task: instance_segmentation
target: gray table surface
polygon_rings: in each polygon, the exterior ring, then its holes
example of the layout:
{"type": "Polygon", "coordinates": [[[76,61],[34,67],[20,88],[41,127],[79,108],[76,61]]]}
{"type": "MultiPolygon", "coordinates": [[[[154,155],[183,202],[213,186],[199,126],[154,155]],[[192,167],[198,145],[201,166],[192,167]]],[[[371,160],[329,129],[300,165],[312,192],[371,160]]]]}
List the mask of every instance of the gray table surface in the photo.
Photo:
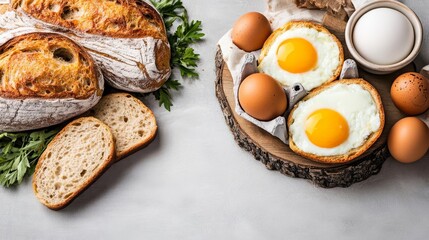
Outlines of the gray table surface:
{"type": "MultiPolygon", "coordinates": [[[[216,239],[428,239],[429,229],[429,157],[413,165],[404,165],[390,159],[385,164],[380,174],[346,189],[321,189],[304,180],[291,178],[267,170],[236,144],[224,120],[214,93],[214,61],[215,47],[218,40],[241,14],[250,11],[264,11],[266,2],[259,0],[183,0],[192,18],[202,19],[207,37],[205,42],[198,45],[197,50],[202,54],[201,77],[198,81],[186,81],[184,90],[175,95],[175,105],[171,113],[158,108],[153,100],[146,101],[155,111],[159,124],[159,136],[149,147],[115,165],[90,188],[67,208],[59,212],[48,210],[35,199],[29,180],[15,189],[0,189],[0,239],[216,239]]],[[[420,15],[428,33],[429,29],[429,1],[415,1],[407,0],[408,4],[420,15]]],[[[426,41],[424,51],[418,61],[420,65],[429,62],[429,46],[426,41]]]]}

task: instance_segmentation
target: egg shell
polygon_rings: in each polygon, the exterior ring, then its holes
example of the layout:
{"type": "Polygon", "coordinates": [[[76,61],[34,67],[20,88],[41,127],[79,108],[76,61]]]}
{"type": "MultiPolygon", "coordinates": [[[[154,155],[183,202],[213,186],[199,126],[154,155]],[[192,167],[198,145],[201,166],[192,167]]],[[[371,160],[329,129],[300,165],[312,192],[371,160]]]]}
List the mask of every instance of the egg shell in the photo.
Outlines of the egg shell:
{"type": "Polygon", "coordinates": [[[405,163],[411,163],[416,161],[422,158],[427,152],[429,148],[429,128],[423,121],[418,118],[414,117],[407,117],[397,122],[392,128],[389,135],[388,140],[388,147],[390,152],[393,157],[400,162],[405,163]]]}
{"type": "Polygon", "coordinates": [[[234,44],[238,46],[242,50],[249,52],[255,51],[261,49],[263,45],[267,38],[271,35],[272,31],[270,24],[267,18],[263,14],[256,12],[251,12],[242,16],[238,19],[234,25],[231,35],[234,44]]]}
{"type": "Polygon", "coordinates": [[[382,8],[377,8],[369,11],[359,18],[353,30],[353,42],[360,55],[367,60],[373,63],[381,65],[388,65],[398,63],[407,57],[411,52],[414,46],[415,37],[413,25],[405,15],[399,11],[391,8],[384,7],[382,8]]]}
{"type": "Polygon", "coordinates": [[[268,75],[260,73],[256,73],[249,76],[242,82],[239,88],[238,98],[240,105],[246,113],[255,118],[262,121],[269,121],[285,113],[287,106],[287,100],[285,91],[277,81],[268,75]]]}
{"type": "Polygon", "coordinates": [[[429,80],[422,75],[418,73],[411,72],[400,75],[393,83],[391,89],[391,97],[393,101],[397,108],[403,112],[408,115],[418,115],[423,113],[429,109],[429,80]]]}

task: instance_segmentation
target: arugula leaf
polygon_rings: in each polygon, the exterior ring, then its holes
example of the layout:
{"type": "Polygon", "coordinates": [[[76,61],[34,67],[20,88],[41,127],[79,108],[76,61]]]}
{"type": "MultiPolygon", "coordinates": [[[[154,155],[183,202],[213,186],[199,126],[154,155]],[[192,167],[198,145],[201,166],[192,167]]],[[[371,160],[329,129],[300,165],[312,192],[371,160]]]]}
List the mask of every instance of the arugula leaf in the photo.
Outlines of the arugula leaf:
{"type": "Polygon", "coordinates": [[[34,171],[38,159],[46,148],[48,144],[58,132],[58,129],[47,129],[39,131],[22,133],[0,133],[0,185],[6,187],[10,187],[17,184],[20,184],[26,176],[30,176],[34,171]]]}
{"type": "MultiPolygon", "coordinates": [[[[186,10],[181,0],[151,0],[152,3],[160,13],[164,20],[166,26],[168,38],[171,48],[172,55],[171,58],[171,66],[173,69],[178,68],[182,79],[186,78],[190,79],[197,78],[199,75],[196,69],[201,56],[196,53],[190,46],[199,42],[202,41],[205,35],[202,31],[202,25],[201,21],[190,20],[186,10]],[[175,22],[177,25],[176,30],[172,29],[175,22]]],[[[178,80],[172,80],[176,78],[173,73],[169,80],[158,90],[152,93],[159,102],[160,106],[164,105],[165,108],[169,111],[171,110],[172,102],[171,90],[179,91],[181,85],[178,80]]]]}

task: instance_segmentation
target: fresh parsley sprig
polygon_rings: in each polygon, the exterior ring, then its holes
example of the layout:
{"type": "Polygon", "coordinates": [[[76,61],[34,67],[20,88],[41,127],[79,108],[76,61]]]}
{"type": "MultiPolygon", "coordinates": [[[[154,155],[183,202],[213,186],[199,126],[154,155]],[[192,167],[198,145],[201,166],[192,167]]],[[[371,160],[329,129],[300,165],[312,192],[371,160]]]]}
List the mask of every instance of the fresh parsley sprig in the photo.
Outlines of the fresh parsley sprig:
{"type": "Polygon", "coordinates": [[[58,132],[56,129],[50,130],[42,130],[33,132],[19,133],[0,133],[0,186],[9,187],[21,183],[24,178],[31,175],[34,171],[37,161],[49,143],[58,132]]]}
{"type": "Polygon", "coordinates": [[[152,3],[161,15],[161,16],[164,20],[165,25],[168,33],[170,31],[173,24],[176,20],[181,18],[184,11],[186,11],[181,0],[151,0],[152,3]]]}
{"type": "MultiPolygon", "coordinates": [[[[164,20],[166,27],[168,38],[171,48],[171,67],[180,69],[180,74],[182,78],[196,78],[199,76],[196,68],[201,56],[190,46],[201,41],[205,35],[202,31],[202,25],[201,21],[190,20],[186,10],[181,0],[151,0],[152,3],[160,13],[164,20]],[[178,24],[174,30],[174,24],[178,24]]],[[[172,102],[172,98],[170,90],[178,91],[181,87],[181,83],[172,75],[168,81],[157,91],[153,93],[156,99],[159,100],[159,105],[164,107],[169,111],[171,110],[172,102]]]]}

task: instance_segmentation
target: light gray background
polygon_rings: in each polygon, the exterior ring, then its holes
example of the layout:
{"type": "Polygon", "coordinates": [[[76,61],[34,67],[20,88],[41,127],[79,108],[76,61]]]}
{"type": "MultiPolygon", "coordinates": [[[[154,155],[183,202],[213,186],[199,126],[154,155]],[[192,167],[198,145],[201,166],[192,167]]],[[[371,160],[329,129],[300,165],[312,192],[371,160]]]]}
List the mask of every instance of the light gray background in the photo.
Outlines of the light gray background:
{"type": "MultiPolygon", "coordinates": [[[[34,197],[29,180],[15,189],[0,189],[0,239],[216,239],[427,239],[429,231],[429,158],[412,165],[404,165],[389,159],[385,164],[380,174],[347,189],[321,189],[304,180],[291,178],[267,170],[248,153],[237,146],[224,120],[214,93],[214,55],[217,41],[241,14],[250,11],[265,11],[265,1],[258,0],[183,0],[192,18],[202,19],[207,36],[206,41],[196,47],[202,56],[200,81],[186,81],[184,90],[175,96],[175,105],[171,113],[157,107],[154,101],[147,102],[155,111],[159,124],[159,136],[149,147],[115,165],[90,188],[67,208],[59,212],[49,210],[39,203],[34,197]]],[[[429,14],[428,1],[415,1],[407,0],[408,4],[419,14],[429,32],[429,14]]],[[[419,62],[429,63],[429,48],[426,47],[423,54],[426,59],[419,62]]]]}

